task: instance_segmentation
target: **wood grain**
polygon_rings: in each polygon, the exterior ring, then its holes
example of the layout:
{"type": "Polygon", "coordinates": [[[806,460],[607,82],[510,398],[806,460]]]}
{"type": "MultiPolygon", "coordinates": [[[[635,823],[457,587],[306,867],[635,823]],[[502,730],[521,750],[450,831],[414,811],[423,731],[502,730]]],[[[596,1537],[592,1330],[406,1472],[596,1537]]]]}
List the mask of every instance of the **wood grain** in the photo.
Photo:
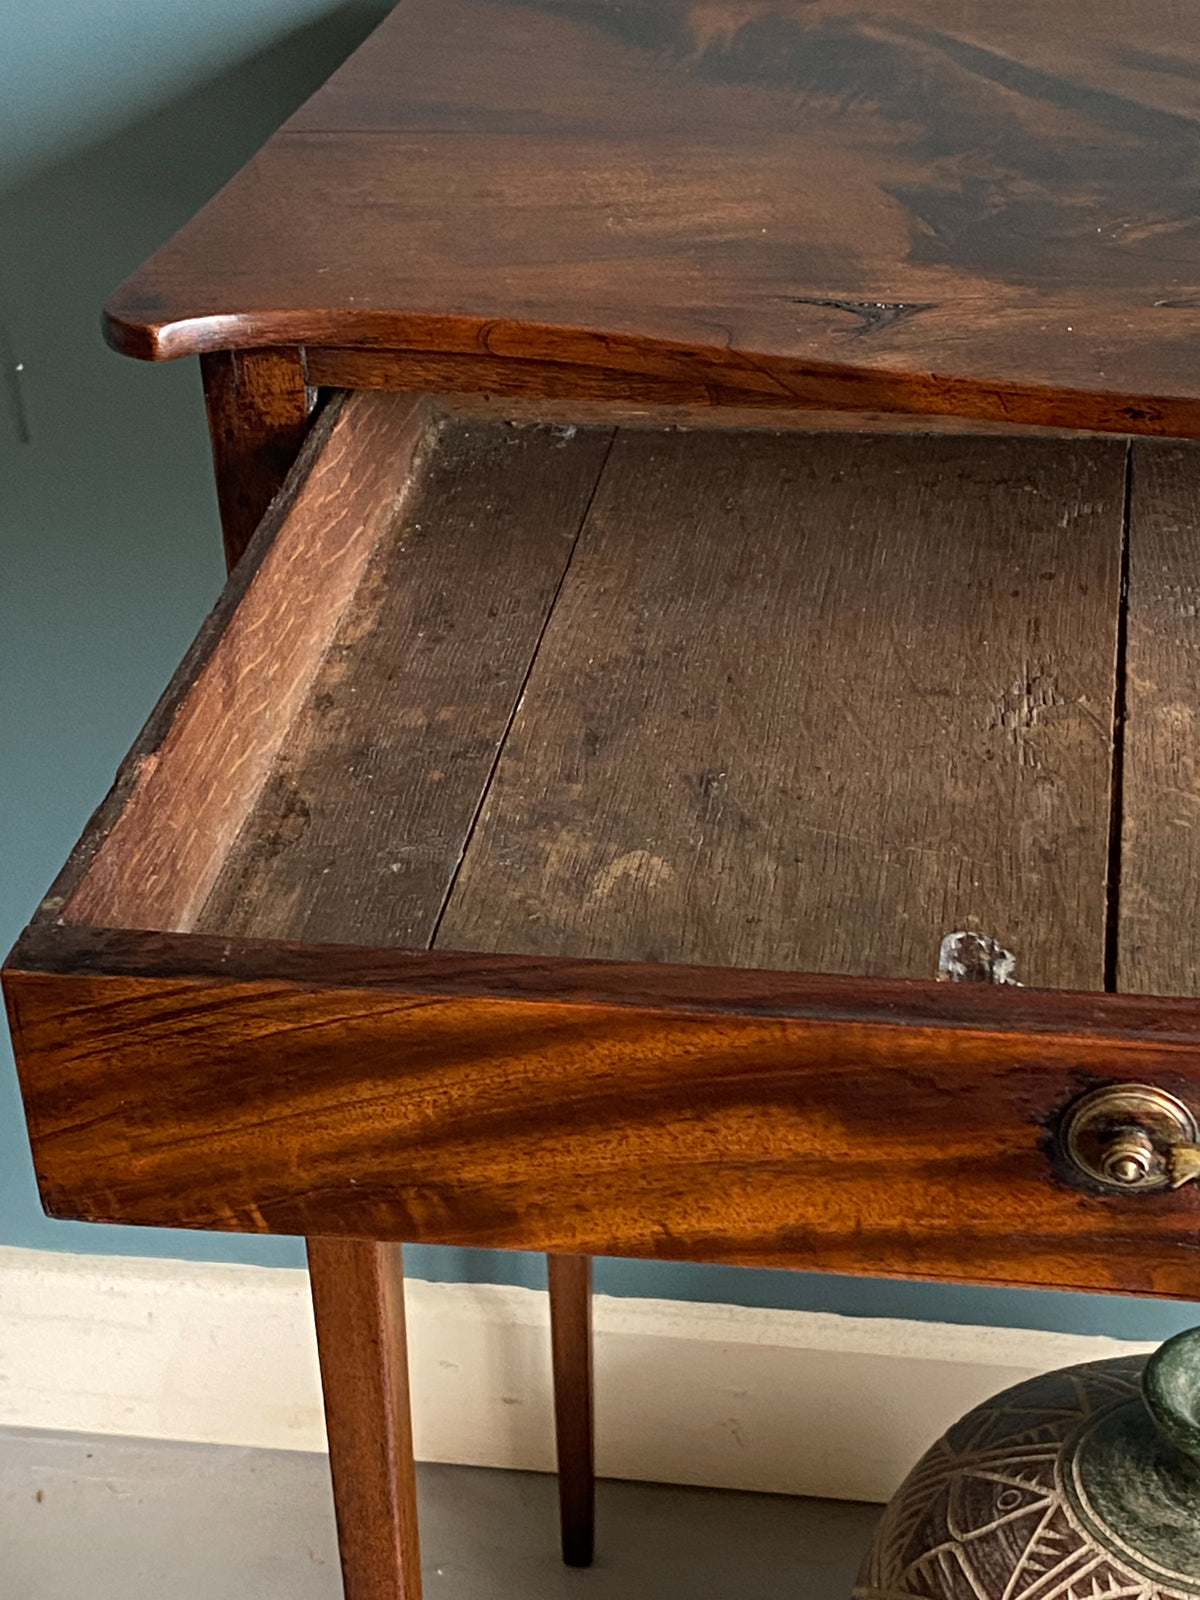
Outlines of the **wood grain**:
{"type": "Polygon", "coordinates": [[[402,1255],[400,1244],[309,1237],[306,1245],[315,1316],[345,1600],[422,1600],[415,1476],[410,1414],[402,1255]]]}
{"type": "MultiPolygon", "coordinates": [[[[531,397],[455,393],[451,391],[431,396],[431,401],[459,421],[516,424],[547,423],[563,428],[577,426],[636,429],[824,433],[829,432],[898,433],[914,438],[946,432],[957,436],[1007,436],[1013,438],[1092,438],[1093,430],[1043,427],[993,420],[870,411],[831,411],[810,407],[787,409],[702,405],[664,405],[576,398],[559,400],[531,397]]],[[[398,380],[403,368],[386,364],[386,353],[348,352],[366,358],[357,373],[364,381],[334,385],[338,387],[408,391],[412,385],[398,380]],[[369,365],[378,353],[377,366],[369,365]]]]}
{"type": "Polygon", "coordinates": [[[942,373],[876,371],[725,349],[699,350],[663,341],[653,344],[610,332],[537,330],[495,320],[482,329],[446,326],[436,336],[445,349],[308,347],[308,370],[328,386],[507,397],[516,400],[551,400],[568,409],[580,401],[617,407],[709,409],[766,413],[824,410],[857,418],[874,410],[888,416],[985,423],[994,427],[1195,437],[1200,423],[1200,408],[1192,398],[1150,401],[1071,387],[960,378],[942,373]],[[547,357],[527,352],[545,348],[547,357]]]}
{"type": "Polygon", "coordinates": [[[585,1567],[592,1563],[594,1551],[595,1489],[593,1417],[592,1261],[587,1256],[551,1254],[547,1259],[562,1557],[568,1566],[585,1567]]]}
{"type": "Polygon", "coordinates": [[[931,977],[943,935],[968,927],[991,935],[1016,954],[1018,979],[1041,986],[1102,987],[1112,691],[1122,536],[1125,450],[1114,443],[797,436],[621,434],[614,448],[437,936],[441,948],[931,977]]]}
{"type": "Polygon", "coordinates": [[[1196,994],[1200,981],[1194,934],[1200,912],[1200,582],[1200,453],[1190,445],[1139,445],[1133,450],[1126,666],[1118,966],[1118,987],[1140,993],[1196,994]]]}
{"type": "Polygon", "coordinates": [[[1027,0],[1001,8],[981,0],[771,0],[636,0],[614,7],[583,0],[408,0],[219,196],[112,297],[108,337],[128,353],[153,358],[237,347],[361,348],[526,364],[524,382],[578,384],[596,372],[609,387],[683,383],[682,400],[741,396],[767,404],[821,403],[926,410],[1149,432],[1200,432],[1200,385],[1193,350],[1200,277],[1196,184],[1200,161],[1193,92],[1200,56],[1192,15],[1175,0],[1105,0],[1050,9],[1027,0]]]}
{"type": "Polygon", "coordinates": [[[279,529],[272,528],[235,609],[220,608],[224,627],[206,645],[192,682],[175,681],[119,774],[103,837],[86,845],[87,870],[71,893],[55,893],[64,917],[77,921],[169,928],[188,927],[213,887],[234,839],[269,772],[287,728],[302,705],[324,650],[360,579],[376,541],[394,515],[435,432],[431,411],[421,401],[399,396],[383,407],[363,396],[344,407],[279,529]]]}
{"type": "Polygon", "coordinates": [[[1064,1104],[1093,1083],[1134,1079],[1200,1098],[1200,1006],[1191,1000],[745,971],[276,945],[211,936],[105,932],[46,924],[27,933],[6,971],[5,985],[42,1198],[50,1213],[100,1220],[688,1259],[1190,1297],[1200,1292],[1200,1190],[1106,1197],[1066,1185],[1045,1152],[1051,1126],[1064,1104]]]}
{"type": "Polygon", "coordinates": [[[258,525],[294,463],[307,434],[315,390],[309,390],[302,349],[288,348],[212,352],[200,358],[227,566],[231,570],[242,557],[258,525]]]}
{"type": "Polygon", "coordinates": [[[374,944],[425,945],[433,933],[611,441],[611,431],[448,424],[403,513],[390,524],[315,676],[253,810],[196,925],[204,929],[256,936],[374,944]]]}

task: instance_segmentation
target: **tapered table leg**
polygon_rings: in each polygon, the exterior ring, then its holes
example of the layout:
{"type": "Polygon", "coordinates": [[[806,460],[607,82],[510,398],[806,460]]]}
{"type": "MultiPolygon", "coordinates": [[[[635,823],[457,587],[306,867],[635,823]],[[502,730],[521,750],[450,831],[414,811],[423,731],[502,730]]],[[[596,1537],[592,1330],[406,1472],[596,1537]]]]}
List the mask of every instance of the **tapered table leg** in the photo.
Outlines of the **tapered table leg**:
{"type": "Polygon", "coordinates": [[[587,1566],[592,1562],[594,1541],[594,1482],[592,1320],[591,1316],[592,1264],[590,1256],[549,1255],[548,1265],[561,1530],[563,1559],[570,1566],[587,1566]]]}
{"type": "Polygon", "coordinates": [[[346,1600],[420,1600],[421,1591],[414,1464],[410,1416],[401,1245],[368,1241],[310,1238],[307,1242],[342,1567],[346,1600]]]}

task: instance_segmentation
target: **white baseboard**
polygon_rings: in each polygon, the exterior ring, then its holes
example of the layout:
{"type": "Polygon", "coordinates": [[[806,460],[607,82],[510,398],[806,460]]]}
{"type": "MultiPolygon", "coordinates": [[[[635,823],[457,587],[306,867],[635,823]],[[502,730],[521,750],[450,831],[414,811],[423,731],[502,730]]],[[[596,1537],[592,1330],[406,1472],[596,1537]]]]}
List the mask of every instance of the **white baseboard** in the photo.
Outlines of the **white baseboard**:
{"type": "MultiPolygon", "coordinates": [[[[597,1469],[605,1476],[867,1500],[885,1500],[924,1448],[956,1417],[986,1396],[1037,1371],[1152,1347],[1087,1336],[665,1301],[596,1297],[597,1469]]],[[[302,1270],[63,1254],[0,1247],[0,1424],[306,1450],[325,1448],[319,1381],[306,1275],[302,1270]]],[[[538,1470],[554,1466],[546,1295],[521,1288],[409,1281],[407,1288],[416,1449],[421,1459],[538,1470]]]]}

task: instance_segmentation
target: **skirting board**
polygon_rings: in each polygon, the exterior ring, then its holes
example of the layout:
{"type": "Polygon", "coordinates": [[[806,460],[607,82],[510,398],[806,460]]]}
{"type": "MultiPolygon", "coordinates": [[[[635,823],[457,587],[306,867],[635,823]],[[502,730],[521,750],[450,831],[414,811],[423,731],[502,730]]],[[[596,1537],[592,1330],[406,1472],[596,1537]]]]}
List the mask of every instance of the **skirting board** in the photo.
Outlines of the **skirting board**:
{"type": "MultiPolygon", "coordinates": [[[[981,1399],[1040,1370],[1153,1347],[1098,1337],[665,1301],[596,1297],[597,1467],[603,1476],[874,1501],[886,1500],[923,1449],[956,1417],[981,1399]]],[[[0,1424],[315,1451],[324,1449],[319,1379],[305,1272],[222,1264],[58,1254],[0,1247],[0,1424]]],[[[542,1471],[554,1467],[546,1294],[521,1288],[409,1281],[407,1288],[416,1449],[421,1459],[542,1471]]]]}

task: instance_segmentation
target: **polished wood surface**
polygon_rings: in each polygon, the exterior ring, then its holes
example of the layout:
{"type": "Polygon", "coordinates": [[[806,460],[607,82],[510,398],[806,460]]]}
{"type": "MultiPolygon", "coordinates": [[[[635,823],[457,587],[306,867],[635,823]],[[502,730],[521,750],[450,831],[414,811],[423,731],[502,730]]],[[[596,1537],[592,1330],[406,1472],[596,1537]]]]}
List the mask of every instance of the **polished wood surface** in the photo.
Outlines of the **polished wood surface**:
{"type": "Polygon", "coordinates": [[[392,386],[404,386],[403,360],[457,363],[460,387],[493,387],[496,369],[522,364],[527,393],[545,384],[679,400],[891,408],[1158,433],[1200,433],[1196,322],[1200,301],[1196,13],[1180,0],[1113,0],[1057,6],[963,0],[742,0],[403,0],[381,28],[222,193],[112,297],[108,336],[130,354],[153,358],[236,347],[308,346],[312,381],[322,347],[390,352],[392,386]]]}
{"type": "Polygon", "coordinates": [[[1089,1084],[1136,1079],[1200,1101],[1200,1002],[1179,999],[673,966],[291,946],[202,935],[103,932],[45,924],[28,934],[5,980],[41,1196],[51,1214],[97,1220],[796,1267],[816,1270],[1188,1297],[1200,1295],[1200,1189],[1106,1196],[1065,1183],[1047,1152],[1057,1113],[1089,1084]]]}
{"type": "Polygon", "coordinates": [[[593,1419],[592,1262],[588,1256],[551,1254],[547,1259],[560,1520],[561,1547],[565,1564],[578,1567],[591,1565],[594,1552],[595,1480],[593,1419]]]}
{"type": "Polygon", "coordinates": [[[407,1360],[402,1253],[400,1244],[309,1237],[307,1244],[345,1600],[421,1600],[422,1593],[407,1360]]]}

